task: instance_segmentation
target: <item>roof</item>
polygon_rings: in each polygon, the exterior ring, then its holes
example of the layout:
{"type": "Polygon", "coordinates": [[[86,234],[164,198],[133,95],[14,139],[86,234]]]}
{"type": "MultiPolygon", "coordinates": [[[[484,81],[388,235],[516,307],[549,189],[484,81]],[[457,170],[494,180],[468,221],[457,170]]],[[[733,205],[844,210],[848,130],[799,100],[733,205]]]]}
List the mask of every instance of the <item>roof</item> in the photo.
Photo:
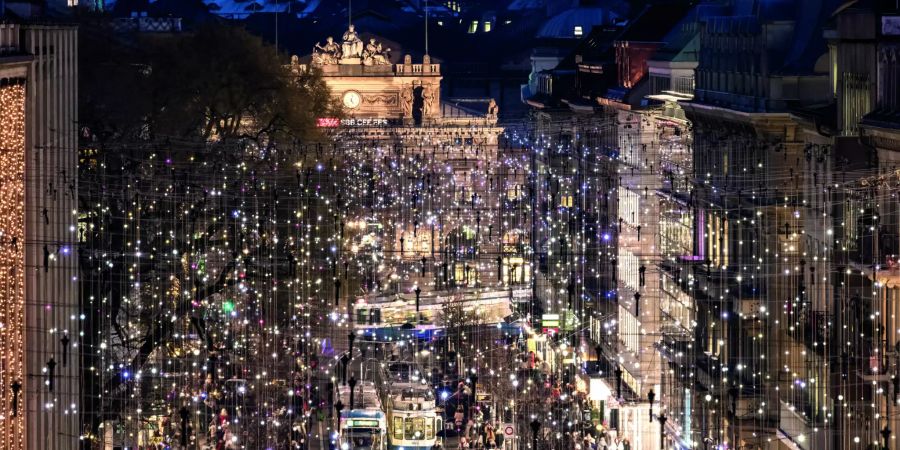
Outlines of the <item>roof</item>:
{"type": "Polygon", "coordinates": [[[516,11],[534,9],[540,9],[544,8],[543,0],[513,0],[506,8],[511,11],[516,11]]]}
{"type": "Polygon", "coordinates": [[[862,124],[874,127],[883,128],[900,129],[900,111],[896,110],[876,109],[863,117],[861,121],[862,124]]]}
{"type": "Polygon", "coordinates": [[[784,65],[775,73],[795,75],[813,74],[817,59],[827,52],[827,44],[822,30],[839,4],[839,0],[799,0],[795,14],[793,36],[791,41],[793,44],[784,58],[784,65]]]}
{"type": "Polygon", "coordinates": [[[594,26],[611,23],[615,20],[621,18],[623,14],[622,10],[618,8],[590,7],[577,7],[562,12],[546,21],[537,34],[537,38],[581,39],[584,34],[589,32],[594,26]],[[583,35],[576,35],[575,32],[576,27],[581,27],[583,35]]]}
{"type": "Polygon", "coordinates": [[[655,61],[682,62],[697,62],[700,45],[700,33],[701,25],[710,17],[724,14],[726,10],[722,4],[710,4],[706,3],[697,5],[690,10],[683,18],[680,23],[673,28],[664,39],[665,43],[651,59],[655,61]]]}

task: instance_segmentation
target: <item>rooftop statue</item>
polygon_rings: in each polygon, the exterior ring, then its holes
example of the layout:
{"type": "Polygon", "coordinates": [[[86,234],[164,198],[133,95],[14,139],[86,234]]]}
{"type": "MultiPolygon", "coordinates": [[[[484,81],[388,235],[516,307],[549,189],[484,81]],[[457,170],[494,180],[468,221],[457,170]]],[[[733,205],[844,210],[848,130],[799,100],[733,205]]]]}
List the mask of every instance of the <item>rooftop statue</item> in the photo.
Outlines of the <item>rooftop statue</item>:
{"type": "Polygon", "coordinates": [[[499,112],[499,107],[495,100],[495,99],[492,98],[488,104],[488,108],[487,115],[490,117],[496,118],[499,112]]]}
{"type": "Polygon", "coordinates": [[[313,64],[322,65],[337,64],[342,57],[342,53],[340,48],[334,41],[333,37],[329,36],[326,41],[326,44],[323,46],[316,42],[313,52],[312,59],[313,64]]]}
{"type": "Polygon", "coordinates": [[[363,50],[363,43],[355,29],[354,25],[350,24],[347,31],[343,34],[342,53],[342,59],[361,58],[363,50]]]}
{"type": "Polygon", "coordinates": [[[386,65],[390,64],[390,48],[384,50],[381,43],[377,43],[374,38],[370,38],[369,42],[364,49],[362,56],[362,63],[367,66],[374,65],[386,65]]]}

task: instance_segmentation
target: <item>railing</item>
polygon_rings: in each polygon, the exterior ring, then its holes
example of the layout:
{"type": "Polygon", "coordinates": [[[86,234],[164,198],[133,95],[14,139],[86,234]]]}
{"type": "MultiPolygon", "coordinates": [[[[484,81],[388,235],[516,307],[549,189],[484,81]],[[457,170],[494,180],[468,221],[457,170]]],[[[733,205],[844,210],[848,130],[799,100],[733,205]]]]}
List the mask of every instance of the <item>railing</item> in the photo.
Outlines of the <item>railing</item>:
{"type": "Polygon", "coordinates": [[[436,74],[440,74],[440,64],[395,64],[394,69],[395,74],[401,75],[420,74],[431,73],[436,74]]]}

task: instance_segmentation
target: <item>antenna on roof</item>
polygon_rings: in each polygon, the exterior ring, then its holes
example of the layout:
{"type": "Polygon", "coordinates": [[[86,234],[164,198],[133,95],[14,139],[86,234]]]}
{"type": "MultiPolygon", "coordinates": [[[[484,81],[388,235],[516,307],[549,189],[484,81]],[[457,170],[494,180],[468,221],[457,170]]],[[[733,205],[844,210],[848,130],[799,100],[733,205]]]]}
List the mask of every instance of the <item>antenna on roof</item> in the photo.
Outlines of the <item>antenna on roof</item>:
{"type": "Polygon", "coordinates": [[[429,47],[428,24],[428,0],[425,0],[424,4],[425,26],[425,54],[429,56],[429,47]]]}
{"type": "Polygon", "coordinates": [[[352,0],[348,0],[348,27],[351,23],[352,25],[352,0]]]}
{"type": "Polygon", "coordinates": [[[279,40],[278,17],[279,11],[278,4],[278,0],[275,0],[275,45],[276,55],[278,52],[279,40]]]}

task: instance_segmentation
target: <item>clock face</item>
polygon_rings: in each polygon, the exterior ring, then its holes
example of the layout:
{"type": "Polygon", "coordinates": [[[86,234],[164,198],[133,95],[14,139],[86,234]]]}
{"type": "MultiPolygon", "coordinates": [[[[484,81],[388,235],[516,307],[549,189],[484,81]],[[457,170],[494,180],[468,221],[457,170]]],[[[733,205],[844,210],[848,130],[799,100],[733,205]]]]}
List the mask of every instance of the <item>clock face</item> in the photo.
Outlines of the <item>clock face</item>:
{"type": "Polygon", "coordinates": [[[361,101],[361,97],[359,93],[355,91],[348,91],[343,94],[343,98],[342,98],[344,106],[351,109],[356,108],[360,105],[361,101]]]}

